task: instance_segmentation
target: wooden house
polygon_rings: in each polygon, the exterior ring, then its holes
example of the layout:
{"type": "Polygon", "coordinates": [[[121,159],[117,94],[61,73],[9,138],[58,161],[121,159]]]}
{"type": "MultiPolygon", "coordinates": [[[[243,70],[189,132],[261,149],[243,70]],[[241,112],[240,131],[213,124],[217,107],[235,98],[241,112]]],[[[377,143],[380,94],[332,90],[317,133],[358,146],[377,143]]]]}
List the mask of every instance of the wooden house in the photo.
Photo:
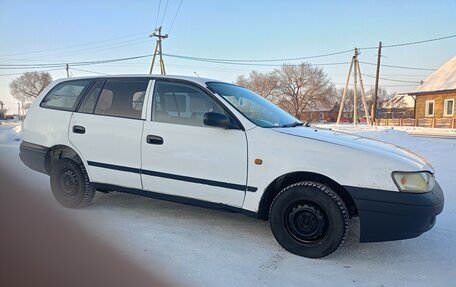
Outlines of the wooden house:
{"type": "Polygon", "coordinates": [[[415,104],[415,116],[418,126],[456,128],[456,115],[455,111],[456,91],[456,56],[441,67],[426,78],[423,84],[418,87],[413,92],[409,92],[408,94],[416,97],[415,104]]]}

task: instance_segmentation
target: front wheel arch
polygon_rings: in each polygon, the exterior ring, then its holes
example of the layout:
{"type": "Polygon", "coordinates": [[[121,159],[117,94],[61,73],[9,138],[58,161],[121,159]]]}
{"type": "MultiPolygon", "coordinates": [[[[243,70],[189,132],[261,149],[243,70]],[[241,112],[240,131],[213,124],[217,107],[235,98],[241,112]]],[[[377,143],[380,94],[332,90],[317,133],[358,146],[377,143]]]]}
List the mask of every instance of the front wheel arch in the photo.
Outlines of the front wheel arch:
{"type": "Polygon", "coordinates": [[[358,215],[358,211],[354,200],[347,190],[341,185],[327,176],[318,173],[298,171],[299,172],[291,172],[280,176],[273,180],[264,191],[258,207],[258,218],[265,221],[269,220],[269,211],[273,201],[278,194],[286,187],[302,181],[311,181],[321,183],[326,185],[329,187],[341,197],[345,204],[348,210],[350,218],[358,215]]]}

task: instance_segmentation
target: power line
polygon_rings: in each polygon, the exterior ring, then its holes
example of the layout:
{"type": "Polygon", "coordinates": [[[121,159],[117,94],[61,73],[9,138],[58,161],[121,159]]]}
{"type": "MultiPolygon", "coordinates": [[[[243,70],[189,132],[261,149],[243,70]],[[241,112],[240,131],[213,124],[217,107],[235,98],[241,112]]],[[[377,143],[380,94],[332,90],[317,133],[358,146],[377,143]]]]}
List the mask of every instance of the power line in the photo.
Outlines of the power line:
{"type": "Polygon", "coordinates": [[[167,9],[169,2],[169,0],[167,0],[165,6],[164,12],[162,18],[160,26],[164,25],[163,24],[167,9]]]}
{"type": "MultiPolygon", "coordinates": [[[[378,78],[383,80],[390,81],[398,82],[411,83],[415,83],[419,84],[422,83],[418,81],[414,81],[400,80],[392,79],[380,77],[378,78]]],[[[361,74],[364,76],[371,78],[376,78],[375,76],[367,74],[361,74]]]]}
{"type": "MultiPolygon", "coordinates": [[[[164,53],[163,55],[170,57],[188,60],[203,62],[221,64],[236,65],[249,66],[253,66],[274,67],[280,67],[284,65],[285,64],[276,64],[254,63],[238,62],[226,61],[220,61],[209,59],[199,58],[195,57],[191,57],[179,55],[167,54],[164,53]]],[[[332,63],[311,63],[312,65],[317,66],[322,66],[341,65],[350,64],[350,62],[336,62],[332,63]]],[[[292,65],[294,64],[289,64],[292,65]]]]}
{"type": "Polygon", "coordinates": [[[101,43],[108,42],[119,39],[127,38],[147,33],[149,31],[142,31],[144,32],[140,32],[128,35],[111,38],[108,39],[95,41],[82,44],[75,45],[58,48],[48,49],[38,50],[26,52],[22,52],[9,54],[2,55],[2,57],[14,56],[18,55],[37,54],[45,53],[45,52],[62,50],[74,48],[78,47],[89,46],[101,43]]]}
{"type": "Polygon", "coordinates": [[[139,37],[134,38],[136,39],[131,39],[126,41],[122,41],[106,45],[101,45],[70,51],[62,52],[54,54],[43,55],[38,58],[18,59],[14,59],[0,58],[0,60],[13,61],[30,61],[32,62],[37,60],[35,59],[39,59],[56,58],[66,56],[78,55],[91,52],[90,53],[107,50],[120,48],[121,47],[131,46],[149,42],[147,38],[143,36],[139,37]]]}
{"type": "MultiPolygon", "coordinates": [[[[382,67],[398,68],[401,69],[418,70],[429,71],[433,71],[437,69],[435,68],[429,68],[413,67],[401,66],[391,65],[381,64],[382,67]]],[[[360,60],[360,63],[370,65],[377,65],[376,63],[366,62],[361,62],[360,60]]]]}
{"type": "Polygon", "coordinates": [[[157,27],[159,17],[161,6],[161,0],[159,2],[158,11],[157,9],[157,14],[156,18],[155,27],[157,27]]]}
{"type": "MultiPolygon", "coordinates": [[[[418,85],[406,84],[381,84],[383,85],[379,85],[379,87],[389,86],[390,87],[415,87],[418,85]]],[[[334,82],[334,84],[339,85],[343,85],[344,87],[346,83],[334,82]]],[[[371,84],[365,84],[364,86],[374,87],[375,85],[375,83],[371,84]]],[[[353,86],[353,84],[349,84],[349,86],[353,86]]]]}
{"type": "Polygon", "coordinates": [[[167,34],[171,34],[170,33],[174,25],[174,23],[176,19],[182,4],[183,0],[180,0],[180,2],[175,15],[173,19],[169,30],[167,34]]]}
{"type": "Polygon", "coordinates": [[[345,50],[336,52],[317,55],[302,57],[291,58],[271,59],[228,59],[214,58],[198,57],[181,55],[165,54],[164,55],[177,58],[182,58],[194,60],[201,60],[219,62],[254,62],[252,63],[259,62],[282,62],[300,60],[310,59],[330,56],[348,53],[352,53],[354,51],[351,49],[349,50],[345,50]]]}
{"type": "Polygon", "coordinates": [[[68,64],[72,66],[77,66],[88,65],[101,64],[115,62],[125,61],[144,58],[152,56],[152,54],[145,54],[147,55],[142,55],[138,56],[121,58],[111,59],[92,61],[86,61],[62,63],[35,64],[26,65],[22,64],[0,64],[0,69],[17,69],[38,68],[49,68],[61,66],[68,64]]]}
{"type": "Polygon", "coordinates": [[[87,70],[76,68],[70,68],[73,70],[85,72],[96,74],[103,75],[109,75],[111,74],[99,72],[87,70]]]}
{"type": "MultiPolygon", "coordinates": [[[[66,68],[61,67],[63,68],[59,68],[44,70],[40,70],[40,72],[47,72],[60,70],[64,70],[66,68]]],[[[0,76],[8,76],[21,75],[24,73],[22,72],[23,73],[18,73],[4,74],[0,74],[0,76]]]]}
{"type": "Polygon", "coordinates": [[[420,44],[430,42],[442,40],[453,38],[456,38],[456,34],[454,35],[452,35],[441,37],[430,39],[418,41],[404,43],[389,45],[382,46],[385,48],[388,48],[406,46],[420,44]]]}

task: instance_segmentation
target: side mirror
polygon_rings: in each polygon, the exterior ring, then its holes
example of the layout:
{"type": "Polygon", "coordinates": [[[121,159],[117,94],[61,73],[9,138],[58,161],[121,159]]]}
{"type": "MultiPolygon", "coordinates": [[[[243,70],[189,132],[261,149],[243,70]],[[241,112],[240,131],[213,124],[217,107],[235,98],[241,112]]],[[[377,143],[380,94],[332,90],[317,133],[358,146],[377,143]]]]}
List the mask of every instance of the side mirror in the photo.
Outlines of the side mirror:
{"type": "Polygon", "coordinates": [[[203,123],[208,126],[218,127],[223,128],[229,128],[231,125],[229,118],[225,115],[223,114],[212,112],[207,112],[206,114],[205,112],[203,119],[203,123]]]}

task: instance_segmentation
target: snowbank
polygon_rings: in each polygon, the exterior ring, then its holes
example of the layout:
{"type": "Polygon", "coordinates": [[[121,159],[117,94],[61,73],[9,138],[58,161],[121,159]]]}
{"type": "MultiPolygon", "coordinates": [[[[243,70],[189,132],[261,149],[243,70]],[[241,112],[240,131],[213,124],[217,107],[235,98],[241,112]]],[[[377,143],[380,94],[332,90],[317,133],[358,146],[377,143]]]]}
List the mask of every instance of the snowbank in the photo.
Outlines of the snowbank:
{"type": "Polygon", "coordinates": [[[20,141],[22,137],[21,131],[21,127],[20,122],[18,122],[2,121],[0,127],[0,144],[5,145],[14,145],[19,144],[20,141]]]}

